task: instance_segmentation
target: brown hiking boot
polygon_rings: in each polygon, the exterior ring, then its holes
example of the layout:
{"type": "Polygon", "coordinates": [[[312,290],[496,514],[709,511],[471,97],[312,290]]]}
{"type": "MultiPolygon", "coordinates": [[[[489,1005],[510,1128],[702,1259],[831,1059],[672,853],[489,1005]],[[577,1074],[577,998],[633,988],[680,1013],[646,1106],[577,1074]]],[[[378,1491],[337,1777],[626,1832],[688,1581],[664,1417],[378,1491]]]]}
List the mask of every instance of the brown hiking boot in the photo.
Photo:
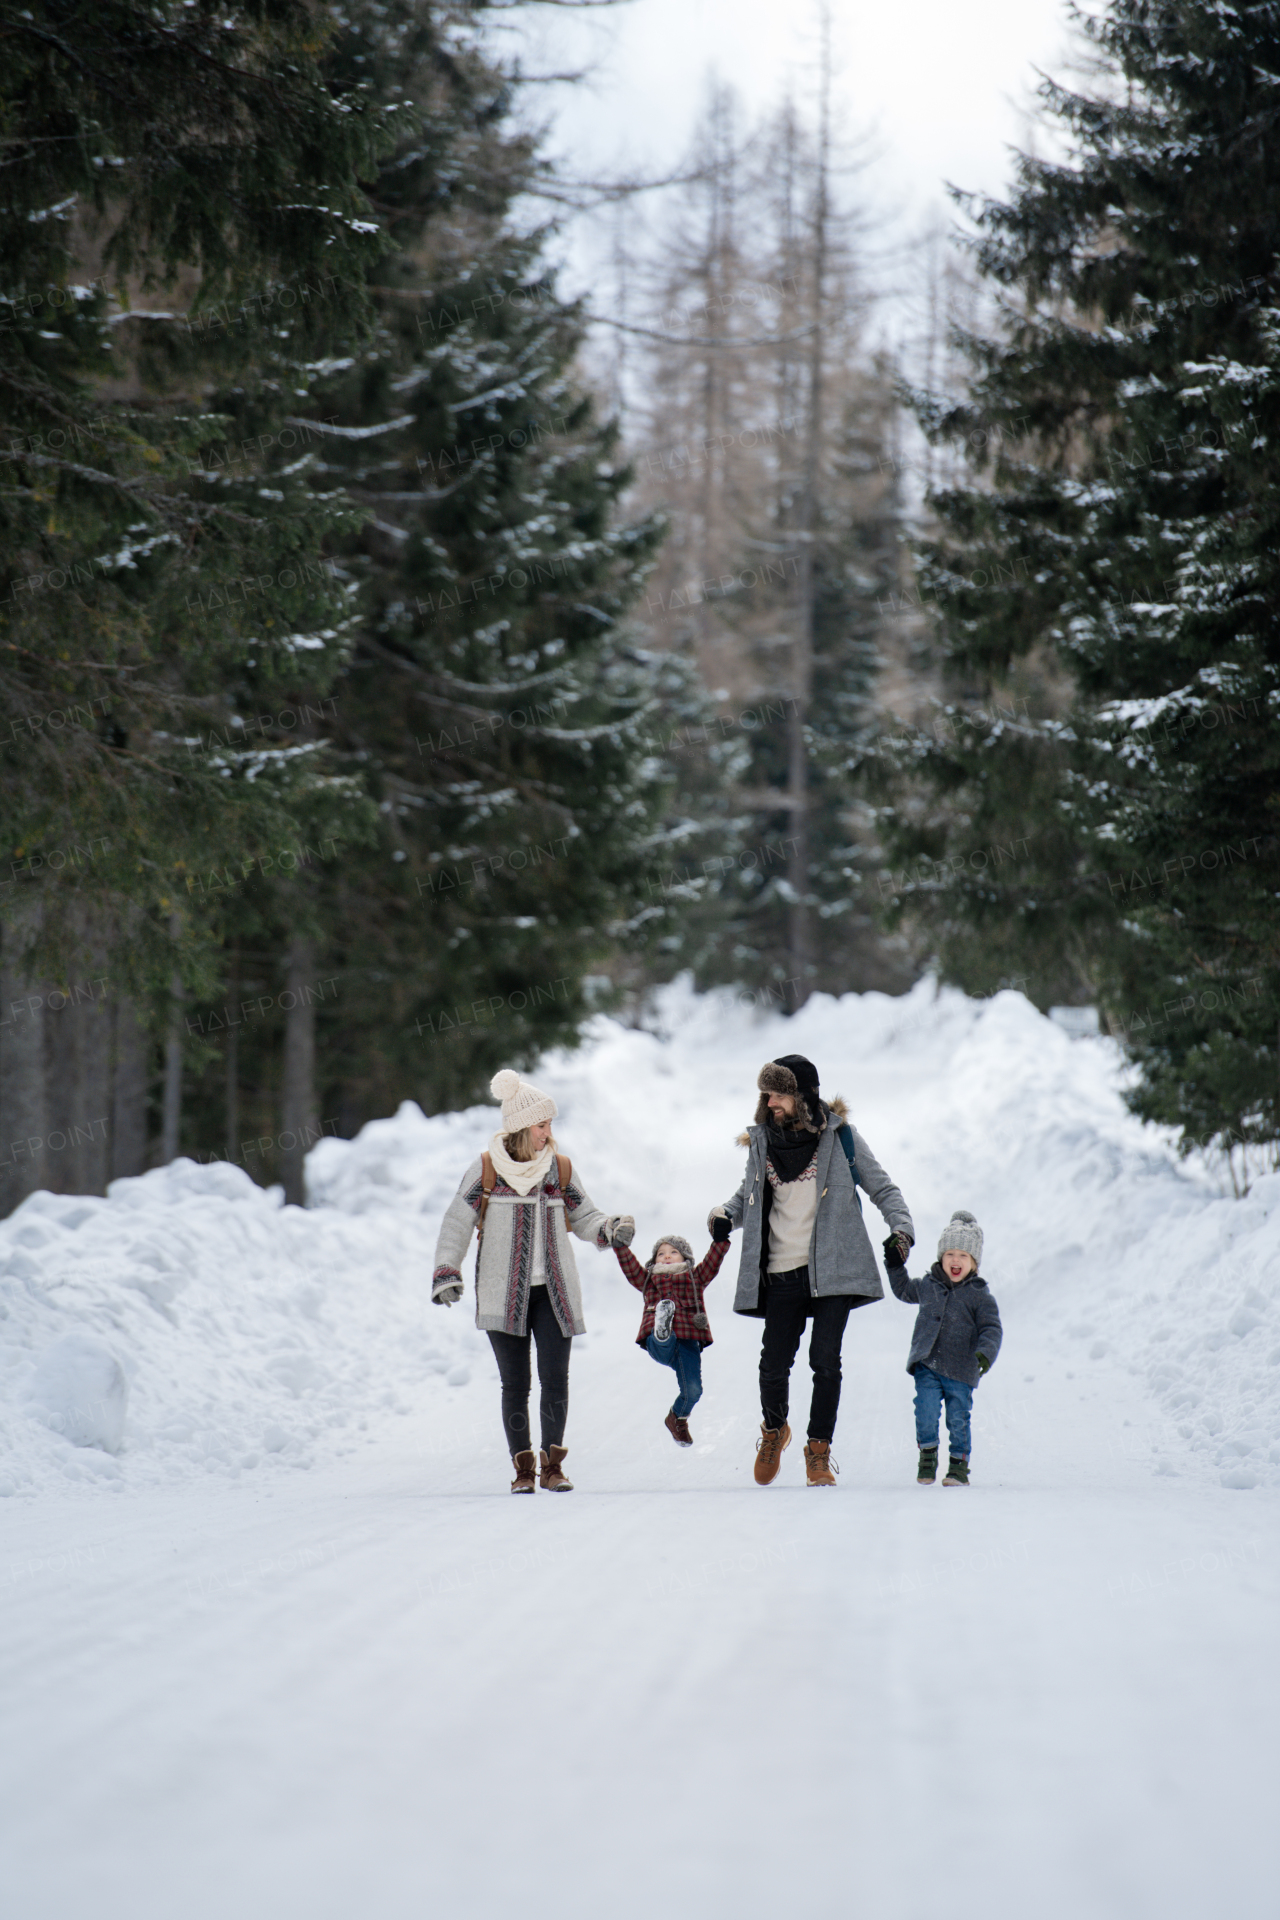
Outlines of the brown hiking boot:
{"type": "Polygon", "coordinates": [[[564,1491],[573,1491],[573,1485],[561,1471],[561,1463],[567,1456],[567,1449],[553,1445],[548,1452],[540,1452],[541,1469],[539,1483],[543,1490],[564,1491]]]}
{"type": "Polygon", "coordinates": [[[693,1442],[686,1418],[674,1414],[673,1410],[667,1413],[663,1422],[677,1444],[685,1447],[692,1446],[693,1442]]]}
{"type": "Polygon", "coordinates": [[[776,1476],[780,1465],[782,1453],[790,1443],[792,1435],[789,1425],[784,1423],[781,1429],[771,1430],[762,1425],[754,1469],[755,1481],[760,1485],[769,1485],[776,1476]]]}
{"type": "Polygon", "coordinates": [[[835,1486],[838,1468],[830,1459],[830,1441],[811,1439],[805,1444],[804,1453],[808,1486],[835,1486]]]}
{"type": "Polygon", "coordinates": [[[511,1457],[516,1471],[516,1477],[511,1484],[511,1493],[516,1494],[533,1494],[535,1490],[536,1461],[534,1453],[531,1449],[517,1453],[511,1457]]]}

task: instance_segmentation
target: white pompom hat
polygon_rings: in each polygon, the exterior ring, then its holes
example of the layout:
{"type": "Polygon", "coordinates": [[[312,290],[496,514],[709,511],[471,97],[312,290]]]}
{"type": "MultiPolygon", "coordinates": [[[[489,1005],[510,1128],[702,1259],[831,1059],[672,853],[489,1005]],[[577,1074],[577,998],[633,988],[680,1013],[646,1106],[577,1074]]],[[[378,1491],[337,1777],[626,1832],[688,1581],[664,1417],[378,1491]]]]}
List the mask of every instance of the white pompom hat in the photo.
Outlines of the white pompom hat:
{"type": "Polygon", "coordinates": [[[502,1102],[503,1132],[509,1136],[541,1121],[554,1118],[558,1111],[555,1100],[524,1079],[514,1070],[504,1069],[495,1074],[490,1084],[491,1095],[502,1102]]]}

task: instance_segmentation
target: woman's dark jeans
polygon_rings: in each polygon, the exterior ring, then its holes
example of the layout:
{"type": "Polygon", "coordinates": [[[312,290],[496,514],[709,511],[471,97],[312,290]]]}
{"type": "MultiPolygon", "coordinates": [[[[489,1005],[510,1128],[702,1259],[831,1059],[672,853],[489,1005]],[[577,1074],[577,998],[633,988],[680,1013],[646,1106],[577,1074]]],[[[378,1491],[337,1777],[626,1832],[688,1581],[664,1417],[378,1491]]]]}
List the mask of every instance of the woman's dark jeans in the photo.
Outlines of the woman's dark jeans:
{"type": "Polygon", "coordinates": [[[765,1292],[765,1322],[759,1369],[763,1424],[772,1431],[783,1427],[789,1410],[789,1378],[808,1317],[813,1321],[808,1360],[814,1377],[807,1437],[830,1442],[833,1438],[841,1390],[841,1343],[853,1302],[849,1295],[814,1298],[810,1295],[807,1269],[797,1269],[784,1274],[770,1274],[765,1292]]]}
{"type": "Polygon", "coordinates": [[[545,1286],[531,1288],[525,1336],[492,1331],[488,1332],[502,1382],[502,1418],[509,1452],[513,1455],[530,1448],[529,1400],[531,1383],[530,1339],[536,1343],[540,1390],[541,1450],[562,1444],[568,1409],[568,1379],[572,1337],[562,1332],[545,1286]]]}

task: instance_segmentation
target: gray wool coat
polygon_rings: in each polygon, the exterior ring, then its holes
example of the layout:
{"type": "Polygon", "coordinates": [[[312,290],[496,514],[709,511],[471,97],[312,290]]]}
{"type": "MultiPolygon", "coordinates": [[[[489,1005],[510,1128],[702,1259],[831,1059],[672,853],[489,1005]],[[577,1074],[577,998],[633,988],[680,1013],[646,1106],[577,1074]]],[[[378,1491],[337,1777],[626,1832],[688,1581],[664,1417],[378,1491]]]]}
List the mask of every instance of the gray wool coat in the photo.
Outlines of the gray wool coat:
{"type": "MultiPolygon", "coordinates": [[[[849,1166],[836,1130],[846,1118],[844,1103],[832,1101],[828,1120],[820,1136],[816,1157],[817,1204],[807,1263],[811,1296],[851,1295],[855,1306],[883,1298],[883,1287],[849,1166]]],[[[747,1316],[763,1316],[762,1277],[768,1265],[767,1219],[772,1197],[766,1173],[767,1144],[764,1126],[752,1124],[738,1141],[748,1147],[748,1163],[742,1184],[723,1209],[733,1227],[741,1227],[743,1236],[734,1311],[747,1316]]],[[[858,1186],[864,1188],[891,1228],[915,1238],[913,1223],[902,1194],[875,1158],[862,1134],[853,1126],[858,1186]]]]}
{"type": "Polygon", "coordinates": [[[976,1387],[981,1376],[976,1357],[980,1352],[993,1364],[1002,1345],[1002,1328],[997,1305],[984,1280],[974,1273],[955,1285],[947,1279],[937,1261],[920,1281],[911,1281],[905,1267],[889,1268],[890,1284],[897,1298],[919,1307],[906,1369],[911,1374],[921,1365],[944,1377],[976,1387]]]}

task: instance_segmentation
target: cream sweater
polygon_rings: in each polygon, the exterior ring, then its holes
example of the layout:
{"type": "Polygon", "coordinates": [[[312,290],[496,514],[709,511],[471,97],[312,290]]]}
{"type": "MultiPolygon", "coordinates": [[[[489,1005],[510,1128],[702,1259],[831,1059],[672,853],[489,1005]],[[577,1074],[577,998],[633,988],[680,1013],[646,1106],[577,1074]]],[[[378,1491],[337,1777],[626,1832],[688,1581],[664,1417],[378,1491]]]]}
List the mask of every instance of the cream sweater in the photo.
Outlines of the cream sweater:
{"type": "Polygon", "coordinates": [[[772,1196],[768,1225],[769,1243],[767,1270],[772,1273],[783,1272],[807,1266],[818,1195],[815,1157],[796,1180],[788,1182],[780,1182],[771,1164],[767,1170],[772,1196]]]}

